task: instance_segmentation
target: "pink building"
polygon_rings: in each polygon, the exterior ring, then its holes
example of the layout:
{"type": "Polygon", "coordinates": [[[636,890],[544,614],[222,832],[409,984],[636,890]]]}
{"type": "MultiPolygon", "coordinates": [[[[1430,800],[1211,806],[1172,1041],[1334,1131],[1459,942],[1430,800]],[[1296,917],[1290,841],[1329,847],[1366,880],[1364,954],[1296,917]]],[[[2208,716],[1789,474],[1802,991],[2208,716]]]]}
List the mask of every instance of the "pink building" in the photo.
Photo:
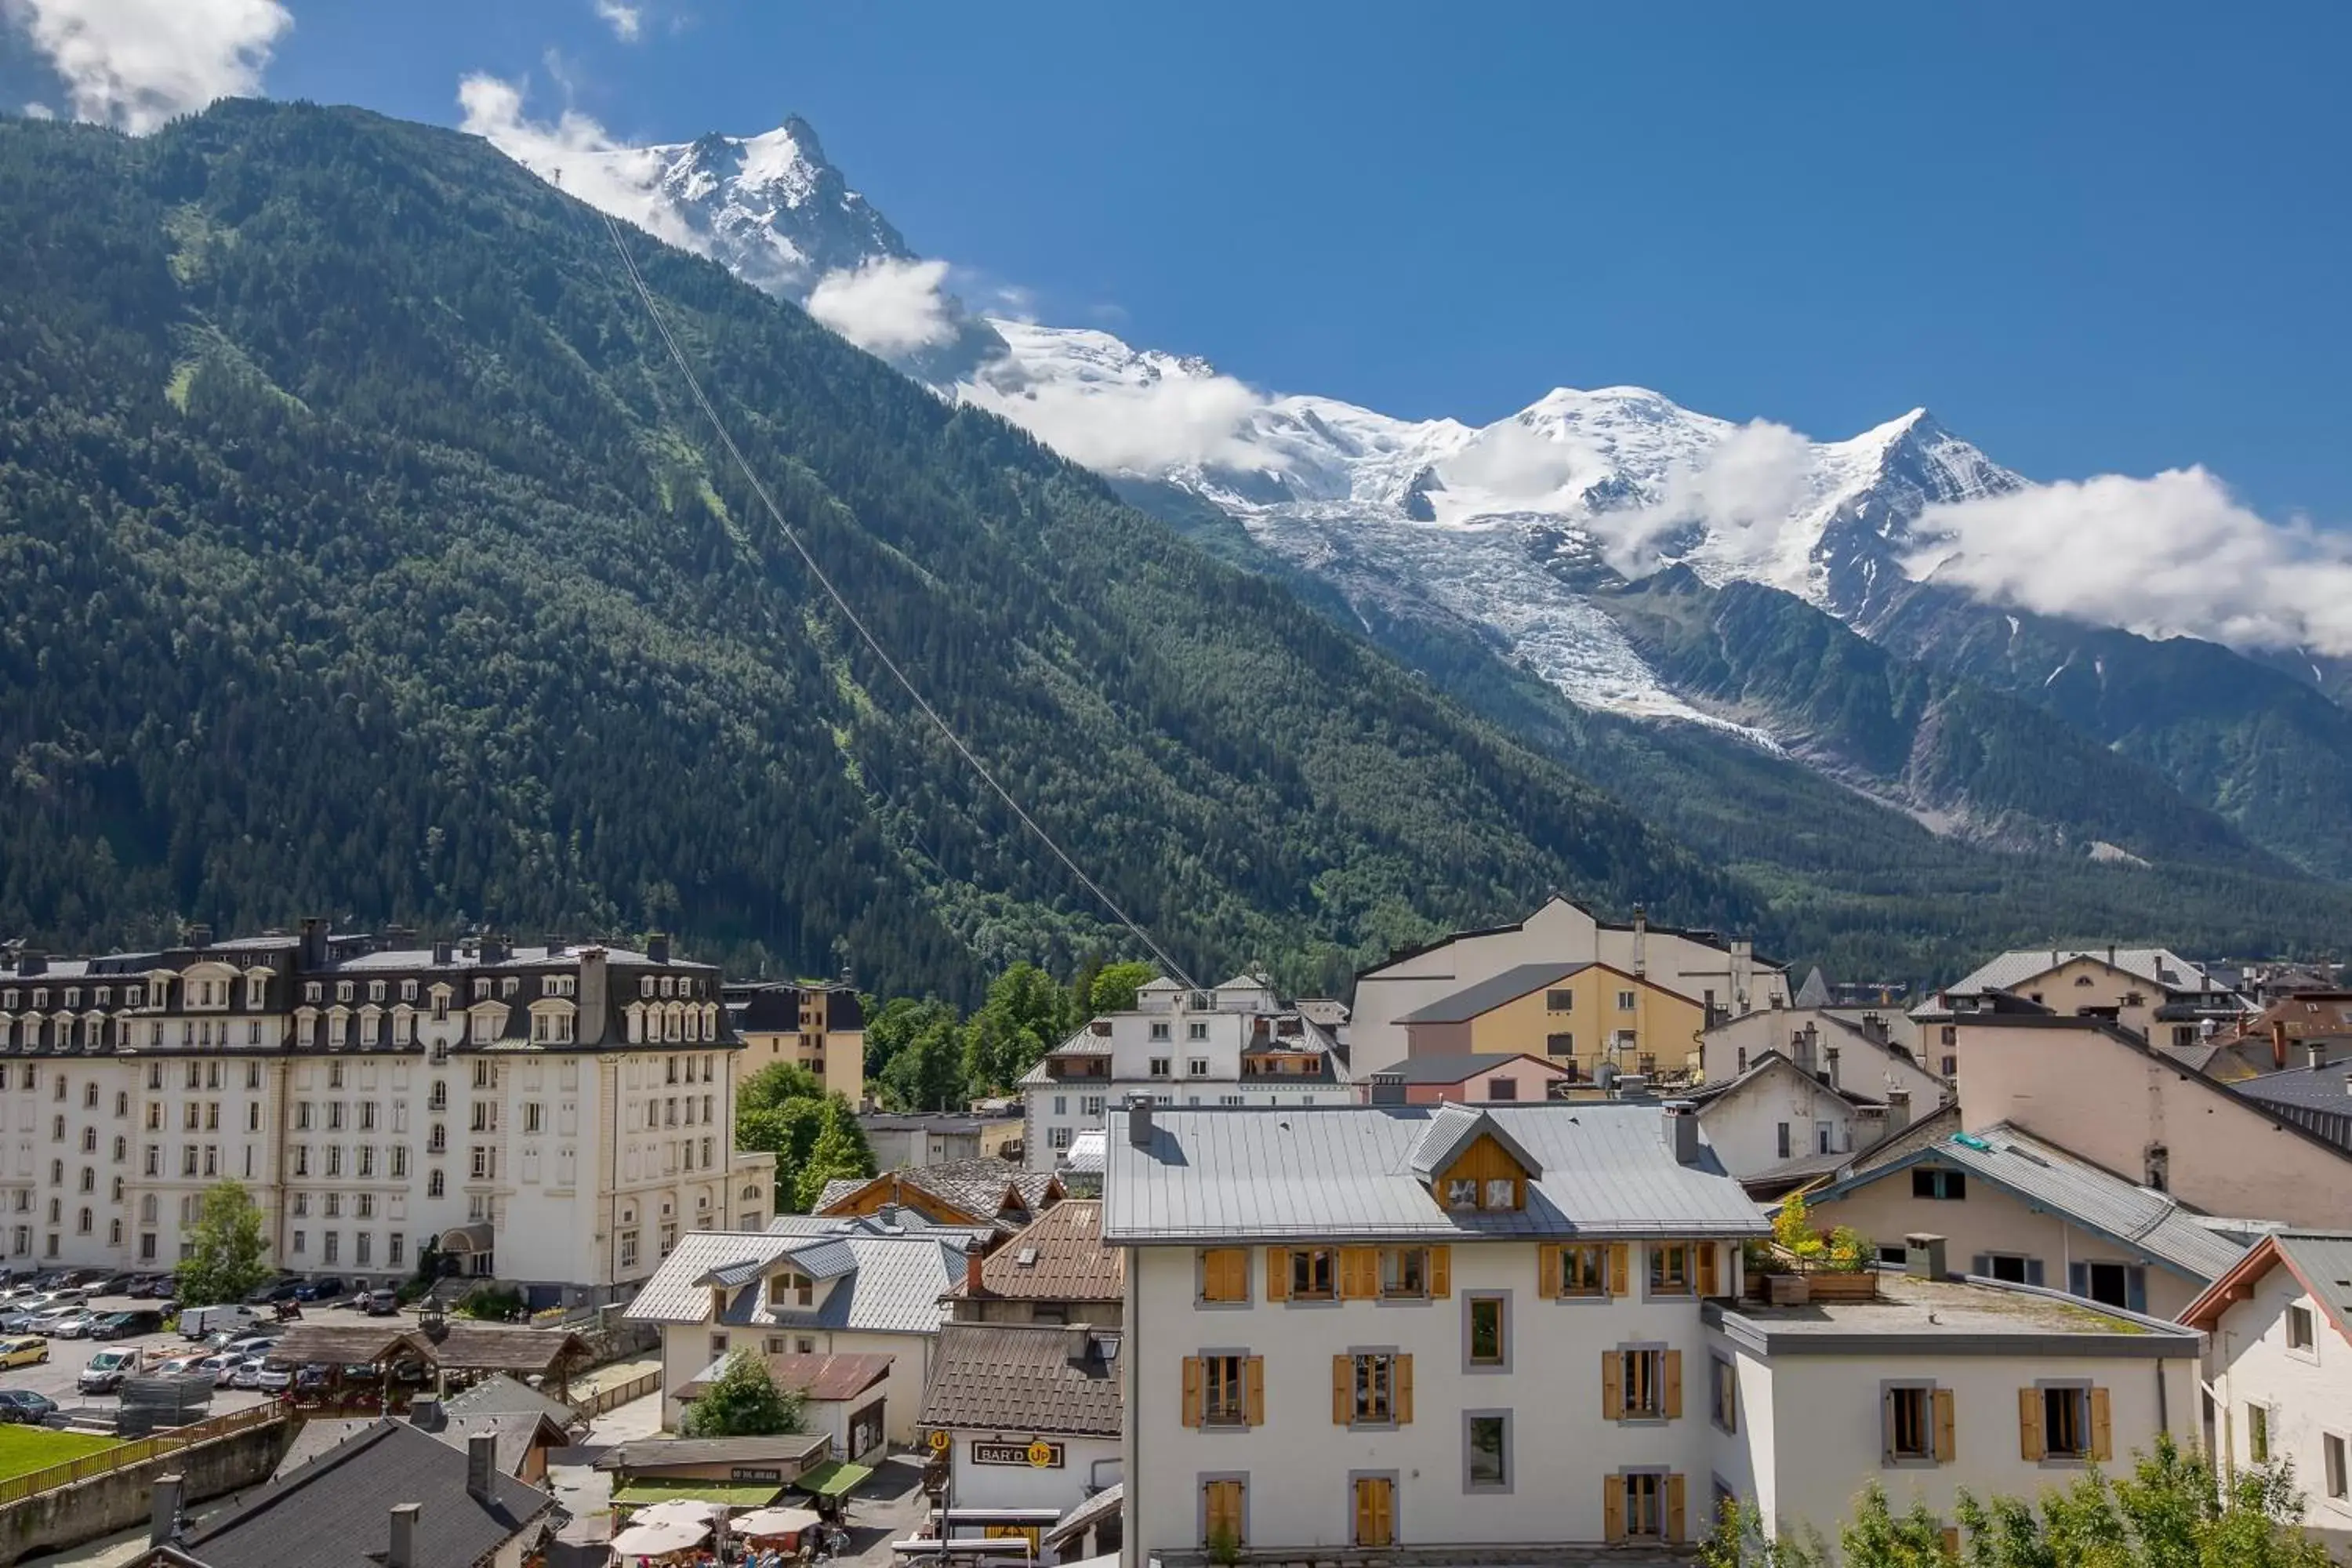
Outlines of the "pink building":
{"type": "Polygon", "coordinates": [[[1363,1088],[1364,1103],[1379,1105],[1420,1105],[1443,1103],[1540,1102],[1557,1092],[1552,1086],[1574,1081],[1566,1068],[1527,1053],[1481,1053],[1412,1057],[1372,1073],[1363,1088]]]}

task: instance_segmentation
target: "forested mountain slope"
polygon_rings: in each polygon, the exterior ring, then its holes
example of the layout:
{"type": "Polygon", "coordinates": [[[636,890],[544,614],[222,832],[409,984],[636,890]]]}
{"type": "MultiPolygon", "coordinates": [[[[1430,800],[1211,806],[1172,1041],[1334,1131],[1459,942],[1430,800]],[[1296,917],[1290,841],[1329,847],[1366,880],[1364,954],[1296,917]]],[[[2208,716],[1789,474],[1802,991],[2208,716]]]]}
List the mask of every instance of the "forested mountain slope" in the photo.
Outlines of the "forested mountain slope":
{"type": "MultiPolygon", "coordinates": [[[[544,929],[672,927],[739,963],[820,972],[853,956],[864,984],[961,993],[1003,958],[1128,945],[948,752],[845,630],[712,444],[631,296],[599,217],[471,139],[352,110],[232,102],[138,142],[85,127],[0,122],[0,928],[58,945],[135,938],[174,915],[244,928],[313,912],[544,929]]],[[[1489,730],[1273,584],[1217,564],[999,420],[952,407],[719,268],[633,237],[642,265],[749,457],[828,571],[949,718],[1131,910],[1203,971],[1262,959],[1296,984],[1337,984],[1356,957],[1441,923],[1514,915],[1555,886],[1618,909],[1644,899],[1665,919],[1753,927],[1756,899],[1563,769],[1489,730]]]]}

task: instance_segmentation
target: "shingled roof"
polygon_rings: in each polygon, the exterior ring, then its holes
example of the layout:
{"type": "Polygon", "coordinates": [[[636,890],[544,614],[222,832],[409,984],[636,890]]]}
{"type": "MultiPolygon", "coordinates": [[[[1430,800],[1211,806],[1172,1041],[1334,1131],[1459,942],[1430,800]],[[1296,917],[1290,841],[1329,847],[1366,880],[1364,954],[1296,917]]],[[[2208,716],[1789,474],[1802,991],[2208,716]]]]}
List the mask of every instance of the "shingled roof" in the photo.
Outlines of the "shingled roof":
{"type": "Polygon", "coordinates": [[[1116,1362],[1118,1336],[1082,1325],[951,1323],[942,1327],[919,1420],[923,1426],[1117,1438],[1123,1431],[1123,1402],[1116,1362]]]}
{"type": "MultiPolygon", "coordinates": [[[[1066,1200],[1045,1213],[988,1256],[982,1265],[982,1299],[1117,1302],[1124,1300],[1124,1252],[1103,1244],[1100,1232],[1101,1205],[1098,1200],[1066,1200]]],[[[954,1292],[967,1295],[961,1279],[954,1292]]]]}

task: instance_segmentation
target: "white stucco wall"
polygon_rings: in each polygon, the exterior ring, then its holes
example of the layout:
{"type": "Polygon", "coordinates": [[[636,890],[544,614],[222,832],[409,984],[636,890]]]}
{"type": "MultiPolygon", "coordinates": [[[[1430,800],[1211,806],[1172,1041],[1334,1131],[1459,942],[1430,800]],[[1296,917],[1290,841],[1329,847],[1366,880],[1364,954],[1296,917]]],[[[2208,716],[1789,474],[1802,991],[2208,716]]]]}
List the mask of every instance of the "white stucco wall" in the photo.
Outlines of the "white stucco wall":
{"type": "Polygon", "coordinates": [[[1857,1145],[1874,1140],[1884,1124],[1883,1114],[1859,1117],[1853,1105],[1841,1095],[1790,1068],[1761,1075],[1738,1089],[1705,1103],[1698,1115],[1708,1142],[1730,1175],[1744,1178],[1785,1162],[1818,1153],[1817,1123],[1829,1122],[1832,1152],[1852,1152],[1857,1145]],[[1782,1123],[1789,1127],[1790,1147],[1786,1155],[1780,1152],[1779,1129],[1782,1123]]]}
{"type": "Polygon", "coordinates": [[[2322,1435],[2332,1432],[2352,1446],[2352,1343],[2342,1338],[2290,1269],[2273,1266],[2255,1287],[2252,1299],[2232,1304],[2220,1320],[2208,1353],[2222,1423],[2213,1438],[2236,1465],[2252,1462],[2247,1406],[2257,1404],[2269,1409],[2271,1457],[2291,1459],[2307,1503],[2306,1525],[2317,1534],[2338,1563],[2352,1563],[2352,1503],[2326,1497],[2322,1435]],[[2313,1311],[2314,1342],[2310,1351],[2290,1350],[2287,1342],[2286,1309],[2298,1303],[2313,1311]]]}
{"type": "Polygon", "coordinates": [[[1064,1446],[1064,1464],[1059,1468],[975,1464],[971,1458],[974,1440],[1026,1443],[1038,1435],[1024,1431],[955,1429],[951,1452],[951,1506],[958,1508],[1054,1508],[1067,1512],[1088,1497],[1120,1479],[1120,1439],[1112,1437],[1044,1436],[1064,1446]]]}
{"type": "MultiPolygon", "coordinates": [[[[929,1357],[936,1335],[787,1329],[773,1331],[786,1342],[784,1349],[796,1352],[803,1338],[814,1341],[812,1354],[880,1354],[893,1357],[885,1411],[887,1434],[893,1444],[912,1444],[917,1438],[916,1420],[929,1370],[929,1357]]],[[[663,1325],[662,1430],[674,1432],[682,1406],[674,1391],[700,1375],[717,1358],[712,1342],[714,1332],[724,1332],[729,1340],[724,1353],[740,1349],[761,1350],[770,1331],[739,1327],[716,1331],[707,1323],[663,1325]]],[[[853,1408],[862,1409],[871,1399],[869,1394],[853,1402],[853,1408]]]]}
{"type": "Polygon", "coordinates": [[[1891,1039],[1913,1051],[1909,1059],[1841,1026],[1839,1020],[1858,1024],[1864,1010],[1781,1007],[1754,1010],[1706,1031],[1702,1043],[1705,1076],[1711,1084],[1727,1081],[1744,1069],[1743,1059],[1751,1064],[1769,1049],[1796,1061],[1799,1048],[1795,1039],[1810,1024],[1815,1028],[1818,1047],[1839,1048],[1841,1081],[1872,1099],[1883,1099],[1889,1089],[1910,1091],[1914,1118],[1930,1114],[1949,1093],[1949,1086],[1931,1069],[1942,1054],[1936,1045],[1920,1046],[1920,1027],[1897,1009],[1871,1009],[1884,1021],[1891,1039]]]}

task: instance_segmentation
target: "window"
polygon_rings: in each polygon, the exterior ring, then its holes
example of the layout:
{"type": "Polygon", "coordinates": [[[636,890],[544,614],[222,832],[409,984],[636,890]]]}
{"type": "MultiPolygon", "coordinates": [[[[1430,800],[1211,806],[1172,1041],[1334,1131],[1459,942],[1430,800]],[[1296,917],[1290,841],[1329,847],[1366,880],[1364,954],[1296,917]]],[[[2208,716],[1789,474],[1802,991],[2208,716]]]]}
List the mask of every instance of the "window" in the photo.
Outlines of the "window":
{"type": "Polygon", "coordinates": [[[1149,1058],[1149,1076],[1155,1078],[1166,1078],[1171,1076],[1171,1058],[1163,1057],[1156,1057],[1149,1058]]]}
{"type": "Polygon", "coordinates": [[[2030,1460],[2105,1460],[2108,1457],[2106,1391],[2080,1384],[2046,1384],[2020,1392],[2021,1456],[2030,1460]]]}
{"type": "Polygon", "coordinates": [[[631,1268],[636,1266],[638,1259],[639,1233],[634,1229],[621,1231],[618,1237],[619,1254],[619,1267],[624,1269],[631,1268]]]}
{"type": "Polygon", "coordinates": [[[1941,1075],[1947,1079],[1955,1078],[1957,1071],[1957,1056],[1947,1054],[1941,1058],[1940,1068],[1941,1075]]]}
{"type": "Polygon", "coordinates": [[[2343,1436],[2326,1432],[2322,1437],[2322,1448],[2325,1494],[2329,1500],[2341,1502],[2352,1499],[2352,1476],[2347,1476],[2347,1443],[2343,1436]]]}
{"type": "Polygon", "coordinates": [[[1465,1364],[1472,1369],[1507,1370],[1510,1361],[1507,1317],[1507,1297],[1498,1293],[1471,1295],[1465,1298],[1465,1364]]]}
{"type": "Polygon", "coordinates": [[[1616,1003],[1618,1011],[1624,1012],[1633,1011],[1636,1006],[1636,993],[1630,990],[1622,990],[1617,993],[1616,1003]]]}
{"type": "Polygon", "coordinates": [[[1188,1022],[1187,1039],[1191,1042],[1205,1042],[1209,1037],[1208,1025],[1202,1021],[1188,1022]]]}
{"type": "Polygon", "coordinates": [[[1249,1279],[1249,1249],[1245,1247],[1205,1248],[1200,1256],[1199,1301],[1218,1304],[1245,1303],[1250,1300],[1249,1279]]]}
{"type": "Polygon", "coordinates": [[[1392,1247],[1381,1249],[1380,1255],[1380,1294],[1383,1300],[1425,1300],[1429,1294],[1429,1255],[1427,1247],[1392,1247]]]}
{"type": "Polygon", "coordinates": [[[1208,1058],[1195,1057],[1188,1059],[1188,1075],[1194,1077],[1205,1077],[1209,1075],[1210,1066],[1208,1058]]]}
{"type": "Polygon", "coordinates": [[[1886,1465],[1931,1464],[1949,1456],[1952,1445],[1953,1393],[1927,1384],[1906,1383],[1885,1384],[1882,1395],[1882,1457],[1886,1465]]]}
{"type": "Polygon", "coordinates": [[[322,1261],[331,1265],[339,1263],[340,1232],[329,1231],[322,1234],[322,1261]]]}
{"type": "Polygon", "coordinates": [[[1048,1144],[1050,1149],[1055,1152],[1066,1151],[1071,1145],[1073,1130],[1066,1126],[1055,1126],[1048,1129],[1048,1144]]]}
{"type": "Polygon", "coordinates": [[[1335,1249],[1328,1247],[1293,1248],[1289,1254],[1290,1286],[1289,1297],[1292,1300],[1324,1301],[1337,1300],[1337,1257],[1335,1249]]]}
{"type": "Polygon", "coordinates": [[[2009,1254],[1977,1255],[1972,1260],[1972,1273],[2005,1282],[2038,1286],[2043,1284],[2043,1270],[2041,1259],[2009,1254]]]}
{"type": "Polygon", "coordinates": [[[1671,1420],[1680,1416],[1680,1352],[1662,1347],[1622,1347],[1603,1353],[1604,1414],[1612,1420],[1671,1420]]]}
{"type": "Polygon", "coordinates": [[[1229,1477],[1205,1479],[1202,1484],[1201,1513],[1203,1545],[1216,1554],[1228,1546],[1237,1548],[1246,1544],[1246,1480],[1229,1477]]]}
{"type": "Polygon", "coordinates": [[[1551,1013],[1567,1013],[1573,1011],[1574,994],[1572,991],[1555,989],[1547,991],[1546,1010],[1551,1013]]]}
{"type": "Polygon", "coordinates": [[[1817,1121],[1815,1125],[1816,1137],[1815,1153],[1820,1154],[1833,1152],[1834,1123],[1828,1121],[1817,1121]]]}
{"type": "Polygon", "coordinates": [[[1340,1379],[1334,1391],[1334,1423],[1351,1426],[1401,1426],[1411,1419],[1411,1382],[1410,1358],[1389,1352],[1370,1352],[1335,1357],[1335,1369],[1340,1379]]]}
{"type": "Polygon", "coordinates": [[[2300,1305],[2290,1305],[2285,1315],[2286,1340],[2289,1350],[2308,1352],[2315,1349],[2315,1323],[2312,1309],[2300,1305]]]}
{"type": "Polygon", "coordinates": [[[1081,1115],[1089,1120],[1099,1119],[1105,1112],[1105,1097],[1100,1095],[1087,1095],[1081,1097],[1081,1115]]]}
{"type": "Polygon", "coordinates": [[[1958,1171],[1916,1167],[1912,1172],[1912,1192],[1915,1198],[1954,1201],[1964,1200],[1966,1195],[1965,1173],[1958,1171]]]}
{"type": "Polygon", "coordinates": [[[1570,1244],[1559,1247],[1557,1272],[1549,1282],[1555,1296],[1575,1298],[1597,1298],[1609,1294],[1607,1277],[1608,1251],[1606,1244],[1570,1244]]]}
{"type": "Polygon", "coordinates": [[[1509,1436],[1510,1416],[1505,1412],[1469,1412],[1465,1415],[1465,1490],[1504,1492],[1510,1489],[1509,1436]]]}
{"type": "Polygon", "coordinates": [[[770,1278],[767,1304],[772,1309],[793,1306],[809,1309],[814,1303],[814,1279],[810,1277],[786,1271],[770,1278]]]}
{"type": "Polygon", "coordinates": [[[2126,1310],[2144,1310],[2146,1304],[2145,1270],[2138,1267],[2109,1262],[2070,1264],[2069,1293],[2126,1310]]]}
{"type": "Polygon", "coordinates": [[[292,1234],[290,1251],[298,1255],[305,1253],[307,1249],[307,1232],[297,1228],[292,1234]]]}
{"type": "Polygon", "coordinates": [[[1517,1100],[1517,1080],[1507,1078],[1498,1077],[1488,1080],[1486,1085],[1487,1098],[1490,1101],[1503,1101],[1517,1100]]]}
{"type": "Polygon", "coordinates": [[[1736,1365],[1730,1358],[1718,1354],[1710,1356],[1710,1417],[1714,1424],[1725,1432],[1736,1434],[1738,1430],[1738,1394],[1736,1365]]]}
{"type": "Polygon", "coordinates": [[[1171,1026],[1165,1022],[1153,1022],[1150,1026],[1150,1038],[1153,1043],[1165,1042],[1171,1038],[1171,1026]]]}
{"type": "Polygon", "coordinates": [[[2258,1465],[2269,1462],[2271,1456],[2271,1420],[2269,1409],[2263,1405],[2249,1404],[2246,1410],[2246,1423],[2248,1455],[2249,1462],[2258,1465]]]}
{"type": "Polygon", "coordinates": [[[1206,1354],[1194,1360],[1199,1384],[1198,1425],[1204,1426],[1240,1426],[1249,1425],[1248,1386],[1253,1358],[1238,1353],[1206,1354]]]}
{"type": "Polygon", "coordinates": [[[1575,1049],[1573,1032],[1554,1032],[1546,1035],[1546,1050],[1548,1055],[1560,1056],[1572,1054],[1575,1049]]]}
{"type": "Polygon", "coordinates": [[[1656,1244],[1649,1247],[1649,1291],[1651,1295],[1679,1296],[1693,1294],[1692,1247],[1686,1244],[1656,1244]]]}
{"type": "Polygon", "coordinates": [[[446,1180],[445,1173],[439,1167],[429,1171],[427,1184],[427,1197],[436,1199],[443,1197],[446,1190],[446,1180]]]}

